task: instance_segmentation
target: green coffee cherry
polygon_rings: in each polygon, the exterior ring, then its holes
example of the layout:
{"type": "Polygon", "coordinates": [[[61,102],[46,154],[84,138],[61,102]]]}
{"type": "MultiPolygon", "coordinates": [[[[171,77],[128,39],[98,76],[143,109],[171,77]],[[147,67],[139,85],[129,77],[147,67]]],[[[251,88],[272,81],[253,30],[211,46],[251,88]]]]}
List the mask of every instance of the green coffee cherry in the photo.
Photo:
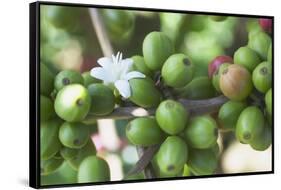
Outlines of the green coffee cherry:
{"type": "Polygon", "coordinates": [[[56,119],[45,122],[42,122],[40,125],[40,151],[41,159],[43,160],[47,160],[51,158],[60,150],[61,146],[61,144],[58,137],[59,129],[60,124],[61,126],[61,121],[60,121],[56,119]]]}
{"type": "Polygon", "coordinates": [[[188,119],[188,115],[189,115],[185,108],[179,103],[173,100],[164,100],[158,107],[155,116],[160,128],[168,134],[173,135],[177,134],[182,131],[183,131],[187,123],[188,119]]]}
{"type": "Polygon", "coordinates": [[[188,156],[188,148],[186,144],[180,137],[174,136],[170,136],[163,142],[157,154],[157,162],[160,169],[164,174],[173,175],[178,174],[183,168],[185,163],[186,163],[188,156]]]}
{"type": "Polygon", "coordinates": [[[53,74],[47,67],[44,63],[40,63],[40,93],[46,96],[49,96],[53,90],[54,86],[54,76],[53,74]]]}
{"type": "Polygon", "coordinates": [[[203,149],[209,148],[215,144],[217,140],[218,134],[218,130],[217,125],[215,120],[209,116],[199,116],[191,119],[186,128],[184,133],[185,135],[185,139],[192,148],[203,149]]]}
{"type": "Polygon", "coordinates": [[[110,113],[113,111],[115,104],[115,97],[112,90],[108,87],[103,84],[92,84],[88,86],[88,90],[91,97],[91,104],[90,113],[97,115],[105,115],[110,113]]]}
{"type": "Polygon", "coordinates": [[[160,102],[161,98],[162,98],[160,93],[156,88],[152,80],[148,78],[134,78],[129,81],[131,89],[131,95],[129,99],[134,103],[142,107],[146,108],[153,107],[157,106],[160,102]]]}
{"type": "Polygon", "coordinates": [[[259,135],[262,131],[264,127],[265,123],[263,114],[259,108],[254,106],[250,106],[243,110],[238,119],[236,126],[236,136],[238,140],[242,143],[249,143],[259,135]]]}
{"type": "Polygon", "coordinates": [[[257,90],[263,93],[265,93],[271,88],[272,84],[272,66],[270,63],[266,62],[262,62],[257,66],[253,72],[252,78],[253,82],[254,85],[257,90]]]}
{"type": "Polygon", "coordinates": [[[160,128],[155,119],[156,118],[146,117],[142,117],[144,118],[139,118],[135,119],[128,124],[126,128],[126,135],[128,139],[132,144],[136,145],[147,146],[152,145],[159,144],[164,140],[166,135],[165,134],[160,128]]]}
{"type": "Polygon", "coordinates": [[[174,54],[169,57],[165,62],[162,68],[161,73],[162,76],[165,84],[172,87],[178,88],[183,87],[187,84],[192,80],[194,71],[193,64],[190,59],[186,55],[182,54],[174,54]]]}
{"type": "Polygon", "coordinates": [[[265,97],[266,110],[269,115],[272,116],[272,89],[270,88],[266,94],[265,97]]]}
{"type": "Polygon", "coordinates": [[[41,160],[40,163],[40,175],[47,175],[56,171],[62,164],[64,160],[60,158],[51,158],[47,160],[41,160]]]}
{"type": "Polygon", "coordinates": [[[50,119],[55,115],[53,103],[50,98],[45,97],[47,96],[40,95],[40,121],[42,122],[46,121],[50,119]]]}
{"type": "Polygon", "coordinates": [[[142,47],[144,59],[147,66],[149,68],[154,71],[161,70],[161,68],[165,61],[170,55],[174,53],[174,46],[170,39],[169,39],[167,35],[162,32],[150,32],[145,38],[143,42],[143,47],[142,47]]]}
{"type": "Polygon", "coordinates": [[[217,157],[213,150],[211,149],[190,149],[189,152],[189,157],[187,163],[189,167],[191,172],[197,176],[206,175],[210,175],[214,173],[217,167],[218,163],[217,157]]]}
{"type": "Polygon", "coordinates": [[[63,147],[60,151],[61,156],[66,160],[68,160],[72,159],[77,155],[79,150],[77,149],[70,148],[66,147],[63,147]]]}
{"type": "Polygon", "coordinates": [[[244,47],[240,47],[234,54],[234,62],[235,64],[239,64],[243,66],[248,69],[249,72],[252,72],[261,61],[258,54],[253,50],[246,46],[244,47]]]}
{"type": "Polygon", "coordinates": [[[236,126],[236,123],[238,119],[240,114],[246,107],[247,106],[245,102],[233,101],[229,101],[227,102],[221,106],[218,114],[218,118],[221,125],[222,129],[227,131],[229,130],[234,131],[236,126]]]}
{"type": "Polygon", "coordinates": [[[262,59],[262,60],[266,60],[267,59],[268,51],[269,48],[271,43],[271,38],[264,32],[256,32],[255,34],[251,35],[249,39],[248,46],[252,49],[257,52],[262,59]]]}
{"type": "Polygon", "coordinates": [[[221,92],[220,86],[219,85],[220,77],[222,73],[222,71],[228,67],[228,66],[232,64],[229,63],[224,63],[221,65],[220,66],[217,73],[214,74],[212,78],[212,83],[215,89],[219,92],[221,92]]]}
{"type": "Polygon", "coordinates": [[[80,165],[78,171],[78,183],[100,182],[103,182],[110,181],[110,172],[109,167],[106,161],[98,157],[94,156],[90,156],[86,158],[85,158],[80,165]]]}
{"type": "Polygon", "coordinates": [[[259,151],[263,151],[265,150],[271,145],[272,141],[272,132],[270,127],[266,126],[262,129],[264,130],[258,135],[254,138],[252,140],[250,143],[251,147],[256,150],[259,151]]]}
{"type": "Polygon", "coordinates": [[[75,149],[79,151],[78,152],[73,158],[67,159],[67,160],[70,165],[74,170],[78,170],[78,168],[80,164],[83,160],[85,158],[89,156],[96,155],[96,150],[95,146],[90,138],[85,146],[78,150],[79,149],[75,149]]]}
{"type": "Polygon", "coordinates": [[[209,16],[210,19],[214,21],[219,22],[223,21],[227,19],[227,16],[226,16],[212,15],[214,16],[209,16]]]}
{"type": "Polygon", "coordinates": [[[96,83],[100,83],[101,81],[100,80],[95,78],[91,76],[89,71],[85,72],[82,74],[82,75],[84,83],[84,86],[87,87],[91,84],[96,83]]]}
{"type": "Polygon", "coordinates": [[[45,6],[42,8],[46,7],[42,11],[44,10],[46,18],[55,26],[59,28],[65,29],[65,30],[73,32],[80,28],[78,26],[79,22],[80,24],[79,19],[78,19],[81,13],[81,8],[66,6],[45,6]]]}
{"type": "Polygon", "coordinates": [[[269,63],[272,63],[272,45],[271,43],[268,49],[267,60],[269,63]]]}
{"type": "Polygon", "coordinates": [[[58,116],[65,120],[66,121],[71,122],[75,122],[83,120],[89,112],[91,104],[91,98],[86,88],[79,84],[72,84],[66,86],[58,92],[58,93],[55,100],[55,110],[58,116]]]}
{"type": "Polygon", "coordinates": [[[215,96],[215,90],[212,84],[212,83],[208,77],[196,77],[188,84],[184,87],[176,90],[179,95],[179,97],[191,99],[203,99],[210,98],[215,96]]]}
{"type": "Polygon", "coordinates": [[[138,71],[142,73],[146,76],[147,76],[151,78],[153,77],[153,73],[146,65],[143,57],[138,55],[135,56],[134,55],[131,59],[133,60],[132,70],[134,71],[138,71]]]}
{"type": "Polygon", "coordinates": [[[123,10],[104,9],[101,11],[101,15],[103,20],[109,36],[112,41],[119,43],[121,43],[128,40],[132,34],[135,24],[135,16],[131,12],[123,10]]]}
{"type": "Polygon", "coordinates": [[[54,85],[57,91],[61,90],[61,89],[67,85],[72,84],[84,84],[84,81],[82,76],[79,72],[71,70],[64,70],[62,71],[56,75],[54,85]]]}
{"type": "Polygon", "coordinates": [[[59,138],[62,144],[65,146],[69,148],[73,148],[78,149],[83,147],[88,141],[90,136],[89,131],[89,127],[82,123],[70,123],[66,122],[60,127],[59,134],[59,138]]]}

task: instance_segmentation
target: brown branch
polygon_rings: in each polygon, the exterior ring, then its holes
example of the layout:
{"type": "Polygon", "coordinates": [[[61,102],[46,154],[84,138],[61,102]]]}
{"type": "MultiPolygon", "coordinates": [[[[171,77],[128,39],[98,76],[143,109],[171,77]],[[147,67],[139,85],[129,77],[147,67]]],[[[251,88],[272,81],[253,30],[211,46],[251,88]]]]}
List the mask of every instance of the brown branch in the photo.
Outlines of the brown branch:
{"type": "MultiPolygon", "coordinates": [[[[189,112],[191,116],[193,116],[211,113],[217,111],[221,105],[225,103],[228,99],[224,96],[219,96],[217,97],[208,99],[200,100],[192,100],[182,99],[178,100],[189,112]]],[[[83,122],[91,124],[90,123],[94,122],[98,119],[131,119],[131,118],[147,116],[154,115],[156,110],[155,108],[146,109],[134,106],[135,107],[119,107],[115,109],[112,113],[107,115],[101,116],[90,114],[85,118],[83,122]],[[142,113],[140,114],[135,112],[137,112],[138,111],[142,113]]]]}

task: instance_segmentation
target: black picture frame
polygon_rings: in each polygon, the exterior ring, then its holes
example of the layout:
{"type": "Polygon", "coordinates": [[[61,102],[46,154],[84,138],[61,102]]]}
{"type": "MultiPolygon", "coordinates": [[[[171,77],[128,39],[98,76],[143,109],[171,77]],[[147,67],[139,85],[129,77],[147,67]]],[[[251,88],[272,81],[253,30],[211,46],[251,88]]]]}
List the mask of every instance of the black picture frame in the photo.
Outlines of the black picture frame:
{"type": "Polygon", "coordinates": [[[272,120],[273,125],[272,130],[272,171],[247,172],[243,173],[219,174],[204,176],[176,177],[152,179],[138,180],[98,182],[92,183],[61,184],[59,185],[41,185],[40,182],[40,63],[40,5],[52,5],[63,6],[93,8],[102,8],[126,10],[148,11],[155,12],[187,13],[190,14],[213,15],[256,18],[267,18],[272,19],[273,23],[272,29],[272,56],[273,82],[272,86],[274,87],[274,17],[275,16],[261,15],[236,14],[232,13],[204,12],[187,10],[175,10],[151,8],[134,7],[99,5],[89,4],[67,3],[41,1],[40,1],[29,4],[29,45],[30,51],[29,57],[30,61],[29,68],[29,83],[30,87],[29,92],[29,183],[30,187],[37,188],[71,187],[76,186],[98,185],[109,184],[132,183],[140,182],[163,181],[178,180],[195,179],[219,177],[227,177],[251,175],[270,174],[274,174],[275,169],[274,164],[274,108],[274,88],[272,88],[272,93],[273,103],[272,107],[273,111],[272,120]]]}

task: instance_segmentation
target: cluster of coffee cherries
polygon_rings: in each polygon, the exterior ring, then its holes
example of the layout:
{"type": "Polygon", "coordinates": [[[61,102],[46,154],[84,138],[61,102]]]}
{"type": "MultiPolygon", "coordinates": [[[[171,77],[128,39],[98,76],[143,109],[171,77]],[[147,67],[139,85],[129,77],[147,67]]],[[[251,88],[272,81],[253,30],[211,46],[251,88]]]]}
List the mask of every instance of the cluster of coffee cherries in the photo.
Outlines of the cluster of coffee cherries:
{"type": "Polygon", "coordinates": [[[128,125],[126,129],[126,133],[130,142],[139,146],[149,146],[157,144],[161,144],[160,148],[152,162],[158,177],[172,177],[188,175],[188,171],[195,175],[209,175],[215,172],[218,162],[219,149],[217,144],[218,134],[218,130],[225,132],[234,132],[238,141],[244,144],[249,144],[254,150],[261,151],[266,150],[272,143],[272,68],[272,48],[270,35],[263,31],[258,31],[249,35],[248,45],[238,48],[232,57],[224,55],[218,56],[209,64],[209,79],[202,77],[197,77],[193,78],[194,66],[189,57],[181,53],[175,54],[172,44],[164,33],[158,32],[153,32],[147,35],[143,43],[143,50],[144,64],[151,70],[155,72],[160,72],[161,78],[161,82],[165,89],[170,91],[173,96],[162,94],[161,102],[158,106],[156,110],[155,116],[134,119],[128,125]],[[189,117],[188,107],[184,107],[177,99],[182,98],[199,99],[205,96],[219,96],[220,94],[226,96],[229,100],[220,107],[218,112],[211,115],[205,115],[189,117]],[[210,88],[215,89],[215,92],[210,92],[210,88]],[[211,83],[212,87],[204,88],[211,83]],[[201,94],[208,91],[209,93],[201,94]]]}
{"type": "Polygon", "coordinates": [[[92,130],[92,125],[85,125],[82,121],[88,113],[101,114],[107,113],[112,111],[114,107],[114,96],[111,89],[97,81],[99,80],[92,78],[87,71],[81,75],[78,71],[66,70],[59,72],[55,77],[50,71],[44,63],[40,63],[40,124],[40,144],[41,166],[41,175],[47,175],[57,170],[65,161],[71,166],[73,170],[77,171],[77,183],[87,182],[106,181],[110,180],[110,173],[108,163],[103,159],[96,156],[96,148],[90,136],[92,130]],[[100,102],[100,96],[102,100],[106,99],[110,101],[100,102]]]}

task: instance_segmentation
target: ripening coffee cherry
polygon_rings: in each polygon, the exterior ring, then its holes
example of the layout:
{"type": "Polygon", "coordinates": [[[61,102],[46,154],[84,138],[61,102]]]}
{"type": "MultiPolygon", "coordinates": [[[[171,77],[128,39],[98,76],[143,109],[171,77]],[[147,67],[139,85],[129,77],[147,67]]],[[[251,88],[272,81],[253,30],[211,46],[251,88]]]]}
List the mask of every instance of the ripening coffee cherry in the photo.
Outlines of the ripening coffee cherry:
{"type": "Polygon", "coordinates": [[[161,70],[162,66],[167,58],[174,53],[174,46],[172,42],[167,35],[162,32],[150,32],[145,38],[143,42],[143,47],[142,47],[144,59],[147,66],[149,68],[154,71],[156,71],[161,70]]]}
{"type": "Polygon", "coordinates": [[[189,155],[187,163],[192,173],[197,176],[206,175],[210,175],[214,173],[218,165],[218,159],[216,154],[215,153],[211,148],[208,149],[189,149],[189,155]]]}
{"type": "Polygon", "coordinates": [[[138,55],[134,56],[130,58],[133,60],[132,70],[134,71],[138,71],[142,73],[146,76],[152,78],[153,76],[153,71],[150,70],[146,65],[143,57],[138,55]]]}
{"type": "Polygon", "coordinates": [[[218,73],[218,71],[221,65],[225,63],[233,63],[233,59],[229,56],[223,55],[221,55],[216,57],[209,63],[208,68],[208,72],[209,78],[212,78],[213,75],[217,73],[218,73]]]}
{"type": "Polygon", "coordinates": [[[272,89],[270,88],[266,94],[265,97],[266,110],[269,115],[272,116],[272,110],[273,112],[272,107],[272,89]]]}
{"type": "Polygon", "coordinates": [[[262,59],[262,60],[266,60],[267,58],[268,50],[271,43],[271,38],[266,33],[262,32],[256,32],[255,34],[251,35],[248,42],[248,46],[252,49],[257,52],[262,59]]]}
{"type": "Polygon", "coordinates": [[[272,31],[272,19],[264,18],[260,18],[259,20],[259,24],[264,31],[268,33],[271,33],[272,31]]]}
{"type": "Polygon", "coordinates": [[[267,57],[267,61],[270,63],[272,63],[272,44],[270,44],[268,51],[267,57]]]}
{"type": "Polygon", "coordinates": [[[214,97],[216,92],[212,84],[211,80],[207,77],[203,77],[205,76],[201,77],[198,77],[194,78],[191,82],[184,87],[182,88],[176,89],[178,96],[183,98],[194,99],[202,99],[214,97]]]}
{"type": "Polygon", "coordinates": [[[225,63],[221,64],[218,70],[218,72],[214,73],[213,77],[212,78],[212,83],[215,89],[219,92],[221,92],[220,85],[219,86],[220,76],[221,76],[224,69],[225,69],[230,65],[232,64],[229,63],[225,63]]]}
{"type": "Polygon", "coordinates": [[[83,147],[88,141],[90,136],[89,131],[89,127],[82,123],[70,123],[66,122],[60,127],[59,134],[59,138],[62,144],[65,146],[69,148],[73,148],[78,149],[83,147]]]}
{"type": "Polygon", "coordinates": [[[270,63],[266,62],[262,62],[257,66],[253,72],[252,78],[253,82],[254,85],[257,90],[263,93],[265,93],[271,88],[272,84],[272,66],[270,63]]]}
{"type": "Polygon", "coordinates": [[[54,76],[53,74],[47,67],[44,63],[40,63],[40,93],[46,96],[49,96],[53,90],[54,88],[54,76]]]}
{"type": "Polygon", "coordinates": [[[72,159],[77,155],[79,150],[77,149],[70,148],[66,147],[63,147],[60,151],[60,155],[64,158],[62,159],[68,160],[72,159]]]}
{"type": "Polygon", "coordinates": [[[186,144],[180,137],[174,136],[169,136],[161,145],[159,150],[157,154],[157,163],[160,169],[164,174],[173,175],[178,174],[183,168],[188,158],[188,148],[186,144]]]}
{"type": "Polygon", "coordinates": [[[59,128],[62,122],[57,119],[53,119],[46,122],[42,122],[40,125],[40,156],[42,160],[47,160],[51,158],[60,150],[61,146],[61,144],[58,137],[59,129],[59,128]]]}
{"type": "Polygon", "coordinates": [[[82,74],[82,75],[84,83],[84,86],[87,87],[91,84],[96,83],[100,83],[101,81],[100,80],[95,78],[91,76],[89,71],[85,72],[82,74]]]}
{"type": "Polygon", "coordinates": [[[161,102],[156,111],[156,119],[161,129],[167,133],[168,134],[173,135],[177,134],[182,131],[183,131],[187,123],[189,114],[183,106],[183,105],[173,100],[166,100],[162,102],[161,102]]]}
{"type": "Polygon", "coordinates": [[[247,106],[245,102],[233,101],[230,100],[221,106],[218,115],[219,122],[221,125],[222,129],[227,131],[229,130],[234,131],[236,126],[236,123],[238,119],[240,114],[246,107],[247,106]]]}
{"type": "Polygon", "coordinates": [[[184,132],[185,136],[185,139],[192,148],[203,149],[209,148],[213,146],[216,142],[218,137],[218,128],[216,122],[212,117],[208,116],[199,116],[191,119],[186,128],[184,132]]]}
{"type": "Polygon", "coordinates": [[[166,136],[157,123],[155,118],[149,117],[144,117],[142,118],[138,118],[133,120],[127,125],[126,130],[126,135],[128,139],[131,143],[135,145],[146,146],[152,145],[159,144],[164,140],[166,136]]]}
{"type": "Polygon", "coordinates": [[[261,61],[258,54],[253,50],[246,46],[244,47],[240,47],[234,54],[234,63],[237,64],[241,65],[248,69],[249,72],[252,72],[261,61]]]}
{"type": "Polygon", "coordinates": [[[46,97],[47,96],[40,95],[40,122],[46,121],[50,119],[55,115],[53,103],[50,98],[46,97]]]}
{"type": "Polygon", "coordinates": [[[165,84],[172,87],[177,88],[183,87],[191,81],[193,77],[194,69],[193,63],[191,62],[190,58],[183,54],[174,54],[169,57],[165,62],[162,68],[161,73],[163,80],[165,84]]]}
{"type": "Polygon", "coordinates": [[[225,21],[227,18],[227,16],[226,16],[212,15],[214,16],[209,16],[210,19],[217,22],[225,21]]]}
{"type": "Polygon", "coordinates": [[[103,84],[92,84],[88,86],[88,90],[91,97],[91,104],[90,113],[97,115],[105,115],[110,113],[113,111],[115,104],[115,97],[112,90],[108,87],[103,84]]]}
{"type": "Polygon", "coordinates": [[[78,183],[100,182],[102,182],[110,181],[110,172],[109,167],[106,161],[96,156],[88,156],[90,157],[86,157],[82,162],[79,167],[78,172],[77,179],[78,177],[78,183]]]}
{"type": "Polygon", "coordinates": [[[60,90],[67,85],[72,84],[84,84],[84,80],[82,76],[79,72],[72,70],[63,70],[56,75],[54,85],[56,90],[58,91],[60,90]]]}
{"type": "Polygon", "coordinates": [[[222,71],[222,73],[220,77],[220,88],[223,94],[227,97],[232,100],[239,101],[244,100],[251,92],[253,88],[252,79],[251,75],[247,69],[240,65],[234,64],[232,64],[222,71]]]}
{"type": "Polygon", "coordinates": [[[55,100],[55,110],[58,116],[65,120],[66,121],[71,122],[75,122],[83,120],[89,112],[91,104],[91,98],[87,89],[81,85],[79,84],[72,84],[66,86],[58,92],[58,93],[55,100]]]}
{"type": "MultiPolygon", "coordinates": [[[[77,171],[81,163],[86,157],[96,155],[96,148],[94,144],[91,139],[89,139],[86,145],[80,149],[74,149],[78,151],[74,157],[67,159],[66,159],[71,167],[72,168],[77,171]]],[[[74,154],[73,152],[72,154],[74,154]]]]}
{"type": "Polygon", "coordinates": [[[272,141],[272,132],[270,127],[269,126],[265,126],[263,129],[263,131],[258,135],[254,138],[252,140],[250,143],[251,147],[256,150],[259,151],[263,151],[265,150],[271,145],[272,141]]]}
{"type": "Polygon", "coordinates": [[[244,143],[248,144],[261,133],[265,125],[264,116],[262,112],[259,108],[254,106],[250,106],[250,107],[245,108],[240,115],[237,122],[236,127],[236,136],[238,140],[242,143],[244,143]]]}
{"type": "Polygon", "coordinates": [[[51,158],[47,160],[41,160],[40,163],[40,175],[47,175],[52,173],[56,171],[62,164],[64,160],[61,158],[53,158],[55,157],[51,158]]]}
{"type": "Polygon", "coordinates": [[[162,96],[158,90],[156,88],[153,81],[150,79],[146,77],[147,78],[136,78],[132,79],[129,81],[131,89],[131,95],[129,99],[131,101],[139,106],[146,108],[153,107],[157,107],[160,102],[162,98],[162,96]]]}

